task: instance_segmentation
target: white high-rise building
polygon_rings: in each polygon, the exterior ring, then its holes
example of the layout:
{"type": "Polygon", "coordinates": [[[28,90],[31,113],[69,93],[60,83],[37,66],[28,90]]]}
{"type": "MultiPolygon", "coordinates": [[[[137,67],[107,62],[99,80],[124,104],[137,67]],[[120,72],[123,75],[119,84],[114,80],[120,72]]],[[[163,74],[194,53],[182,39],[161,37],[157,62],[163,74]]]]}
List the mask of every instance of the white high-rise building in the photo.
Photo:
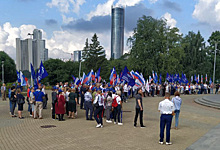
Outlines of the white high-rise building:
{"type": "Polygon", "coordinates": [[[82,52],[81,50],[77,50],[73,52],[74,56],[74,62],[79,62],[81,60],[82,52]]]}
{"type": "Polygon", "coordinates": [[[30,38],[23,40],[19,39],[21,38],[16,38],[16,69],[19,70],[27,70],[31,72],[30,62],[31,63],[32,63],[34,67],[34,69],[37,69],[40,65],[41,61],[45,61],[48,60],[48,49],[45,48],[45,40],[42,40],[42,33],[40,30],[36,29],[34,29],[33,34],[30,35],[33,35],[33,39],[31,38],[30,38]]]}

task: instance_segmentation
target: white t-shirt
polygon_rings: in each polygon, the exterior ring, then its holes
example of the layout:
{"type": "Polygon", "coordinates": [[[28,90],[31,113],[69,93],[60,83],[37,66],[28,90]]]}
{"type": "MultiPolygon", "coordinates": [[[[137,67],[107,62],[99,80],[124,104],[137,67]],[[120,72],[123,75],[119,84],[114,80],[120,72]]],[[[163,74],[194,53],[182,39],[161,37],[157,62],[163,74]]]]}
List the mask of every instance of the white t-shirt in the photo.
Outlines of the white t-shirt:
{"type": "Polygon", "coordinates": [[[119,105],[120,105],[121,99],[121,97],[117,95],[115,96],[117,97],[116,100],[118,104],[119,105]]]}
{"type": "Polygon", "coordinates": [[[68,103],[69,100],[69,96],[70,92],[67,91],[65,95],[66,100],[68,103]]]}
{"type": "Polygon", "coordinates": [[[159,103],[158,110],[159,110],[161,114],[172,114],[172,113],[175,109],[175,107],[173,103],[174,102],[169,101],[171,100],[166,99],[164,100],[159,103]]]}
{"type": "Polygon", "coordinates": [[[207,89],[208,85],[207,87],[207,84],[204,84],[204,88],[207,89]]]}
{"type": "Polygon", "coordinates": [[[116,86],[115,89],[115,91],[120,91],[120,87],[118,86],[116,86]]]}
{"type": "Polygon", "coordinates": [[[114,99],[116,95],[117,94],[112,94],[112,99],[114,99]]]}
{"type": "Polygon", "coordinates": [[[187,91],[189,90],[189,86],[187,85],[185,88],[186,92],[187,91]]]}
{"type": "Polygon", "coordinates": [[[124,92],[128,92],[128,86],[125,84],[123,88],[124,90],[124,92]]]}
{"type": "Polygon", "coordinates": [[[45,91],[44,87],[43,89],[42,87],[42,93],[43,91],[44,95],[46,94],[45,91]]]}
{"type": "Polygon", "coordinates": [[[169,86],[167,84],[166,89],[166,93],[169,93],[169,86]]]}

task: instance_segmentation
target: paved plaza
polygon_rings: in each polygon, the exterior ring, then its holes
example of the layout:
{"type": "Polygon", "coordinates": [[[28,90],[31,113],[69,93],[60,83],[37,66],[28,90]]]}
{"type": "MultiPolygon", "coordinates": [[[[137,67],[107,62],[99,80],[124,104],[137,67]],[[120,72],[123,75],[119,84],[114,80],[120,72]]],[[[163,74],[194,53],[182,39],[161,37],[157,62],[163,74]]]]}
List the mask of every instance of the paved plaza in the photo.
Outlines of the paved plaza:
{"type": "Polygon", "coordinates": [[[160,115],[157,110],[158,104],[163,98],[159,97],[148,97],[143,99],[144,107],[144,125],[147,127],[142,129],[140,127],[134,128],[133,125],[135,99],[129,99],[128,102],[123,105],[123,121],[124,125],[120,126],[112,124],[107,124],[104,119],[104,128],[95,128],[96,124],[95,121],[86,121],[85,116],[85,111],[78,108],[78,119],[69,119],[65,116],[66,121],[62,122],[51,119],[51,112],[50,105],[51,98],[49,97],[48,109],[43,110],[43,119],[41,120],[31,118],[27,110],[27,104],[25,104],[23,115],[25,119],[12,118],[9,114],[9,101],[0,101],[0,150],[15,150],[13,149],[22,150],[51,150],[49,149],[57,150],[62,149],[81,150],[85,149],[94,150],[184,150],[198,140],[211,129],[217,126],[220,122],[220,110],[203,106],[194,102],[194,99],[205,95],[190,95],[184,96],[183,94],[182,98],[183,102],[180,114],[180,123],[179,130],[171,129],[171,141],[173,145],[158,145],[159,135],[159,119],[160,115]],[[57,127],[49,128],[40,128],[44,125],[54,125],[57,127]]]}

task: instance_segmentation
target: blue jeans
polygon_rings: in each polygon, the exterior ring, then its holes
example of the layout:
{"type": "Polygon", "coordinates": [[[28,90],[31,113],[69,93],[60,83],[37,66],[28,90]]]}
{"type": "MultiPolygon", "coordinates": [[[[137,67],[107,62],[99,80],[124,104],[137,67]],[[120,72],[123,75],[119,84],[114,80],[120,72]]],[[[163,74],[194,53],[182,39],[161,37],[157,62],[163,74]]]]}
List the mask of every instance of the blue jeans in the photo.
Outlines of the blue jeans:
{"type": "Polygon", "coordinates": [[[103,106],[98,106],[100,107],[97,107],[94,113],[94,117],[97,123],[98,124],[99,124],[103,125],[102,118],[102,116],[103,106]],[[96,116],[99,115],[99,118],[96,116]]]}
{"type": "Polygon", "coordinates": [[[178,127],[179,121],[179,116],[180,110],[175,110],[175,127],[178,127]]]}
{"type": "Polygon", "coordinates": [[[172,117],[174,117],[170,114],[162,114],[160,118],[160,142],[163,142],[164,138],[164,130],[166,125],[166,142],[168,142],[169,144],[170,140],[170,132],[172,121],[172,117]]]}

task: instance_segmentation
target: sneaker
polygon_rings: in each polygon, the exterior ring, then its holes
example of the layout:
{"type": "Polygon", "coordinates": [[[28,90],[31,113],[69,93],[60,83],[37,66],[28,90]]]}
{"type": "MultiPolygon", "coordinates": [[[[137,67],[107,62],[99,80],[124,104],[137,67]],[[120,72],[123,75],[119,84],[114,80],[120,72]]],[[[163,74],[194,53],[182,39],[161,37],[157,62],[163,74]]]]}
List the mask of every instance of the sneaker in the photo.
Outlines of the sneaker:
{"type": "Polygon", "coordinates": [[[172,143],[170,142],[166,142],[166,145],[172,145],[172,143]]]}
{"type": "Polygon", "coordinates": [[[90,118],[90,121],[94,121],[93,117],[91,120],[90,118]]]}
{"type": "Polygon", "coordinates": [[[103,128],[103,125],[101,125],[101,128],[103,128]]]}
{"type": "Polygon", "coordinates": [[[159,141],[159,144],[163,145],[164,143],[159,141]]]}
{"type": "Polygon", "coordinates": [[[101,126],[101,124],[97,124],[96,128],[100,128],[101,126]]]}
{"type": "Polygon", "coordinates": [[[146,128],[146,126],[142,125],[141,128],[146,128]]]}
{"type": "Polygon", "coordinates": [[[134,125],[134,129],[135,128],[138,126],[134,125]]]}
{"type": "Polygon", "coordinates": [[[115,121],[114,124],[117,124],[115,121]]]}
{"type": "Polygon", "coordinates": [[[110,120],[106,120],[107,123],[112,123],[112,121],[110,120]]]}
{"type": "Polygon", "coordinates": [[[123,123],[118,123],[118,125],[123,125],[123,123]]]}
{"type": "Polygon", "coordinates": [[[32,117],[31,113],[30,116],[31,117],[32,117]]]}

